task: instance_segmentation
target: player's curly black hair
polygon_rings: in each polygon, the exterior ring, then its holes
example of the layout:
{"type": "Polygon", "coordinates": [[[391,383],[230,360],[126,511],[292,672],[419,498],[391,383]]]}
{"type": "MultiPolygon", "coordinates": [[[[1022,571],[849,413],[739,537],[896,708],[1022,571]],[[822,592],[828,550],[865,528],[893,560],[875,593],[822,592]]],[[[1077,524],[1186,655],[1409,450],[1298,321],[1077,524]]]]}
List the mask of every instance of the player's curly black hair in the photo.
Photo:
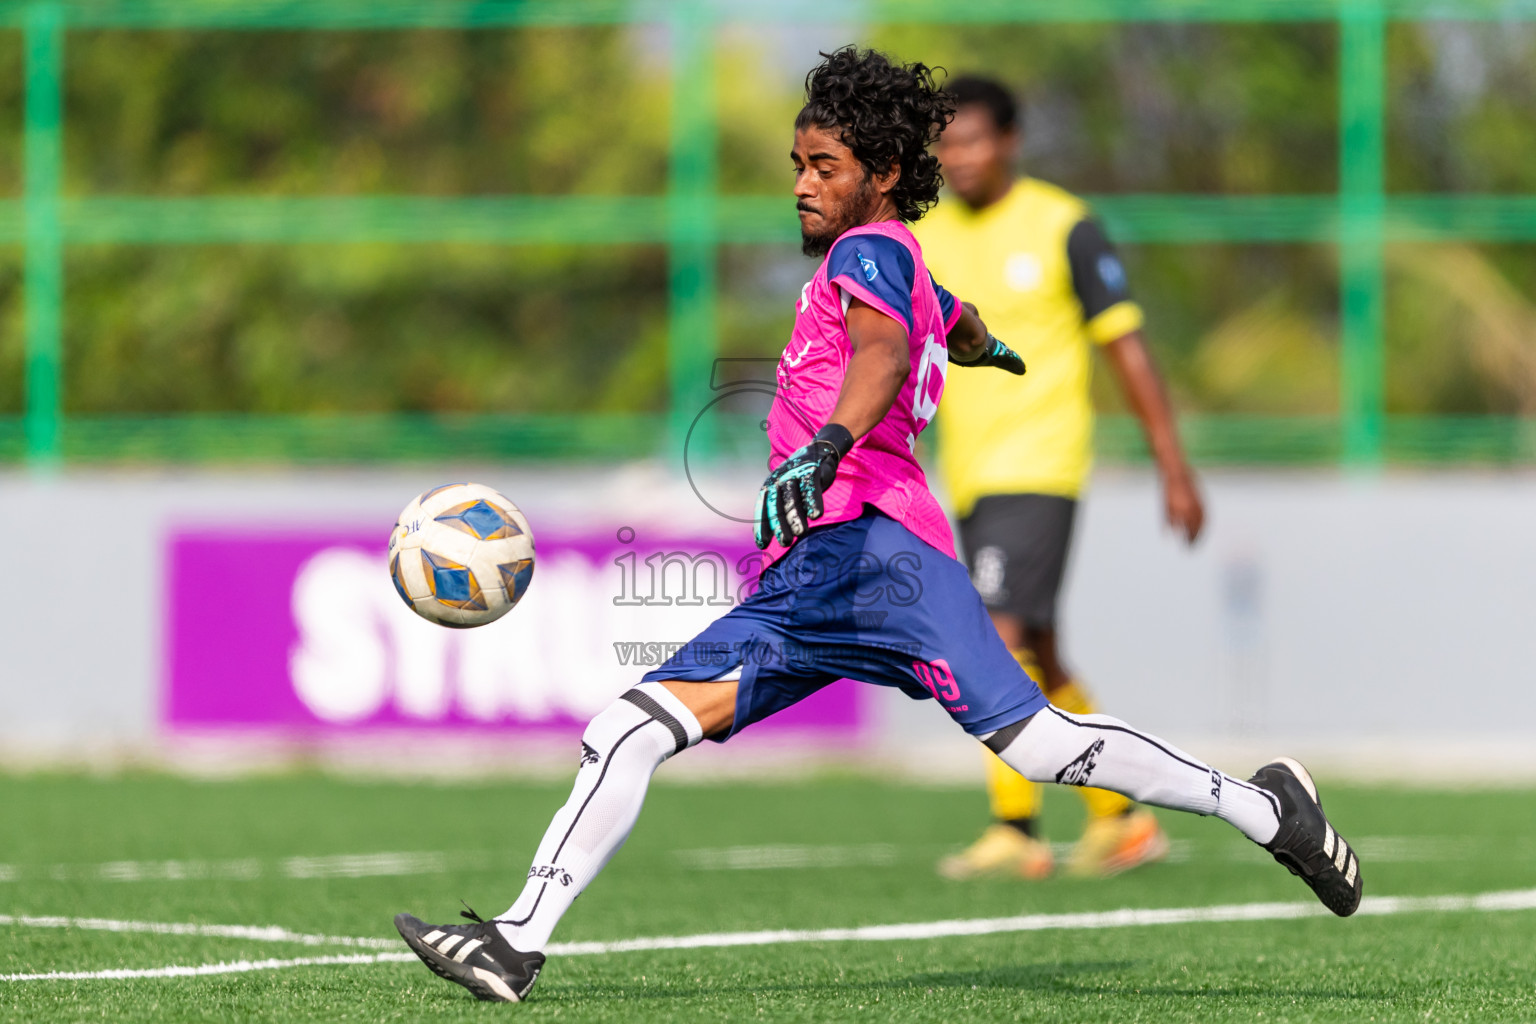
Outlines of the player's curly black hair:
{"type": "Polygon", "coordinates": [[[900,178],[890,194],[902,222],[916,222],[936,203],[943,182],[937,158],[926,152],[955,114],[954,101],[935,83],[934,70],[919,62],[898,64],[882,53],[850,45],[822,55],[824,60],[806,78],[806,100],[794,123],[797,130],[813,127],[840,131],[840,137],[870,173],[884,173],[894,161],[900,167],[900,178]]]}

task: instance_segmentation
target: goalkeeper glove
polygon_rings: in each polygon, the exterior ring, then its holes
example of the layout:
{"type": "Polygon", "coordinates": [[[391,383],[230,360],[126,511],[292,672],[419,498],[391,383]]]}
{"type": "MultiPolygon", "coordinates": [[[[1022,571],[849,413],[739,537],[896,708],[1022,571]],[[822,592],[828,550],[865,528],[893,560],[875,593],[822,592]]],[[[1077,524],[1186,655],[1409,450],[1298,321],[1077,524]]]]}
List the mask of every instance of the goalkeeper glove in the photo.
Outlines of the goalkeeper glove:
{"type": "Polygon", "coordinates": [[[950,360],[958,365],[969,367],[986,366],[997,367],[1015,375],[1025,375],[1026,367],[1022,358],[1004,343],[989,333],[983,354],[975,360],[968,362],[950,360]]]}
{"type": "Polygon", "coordinates": [[[832,485],[838,464],[855,443],[851,432],[841,425],[832,423],[819,430],[810,443],[791,454],[770,473],[759,491],[755,512],[754,538],[757,548],[766,548],[774,536],[786,547],[809,530],[809,522],[823,515],[822,494],[832,485]]]}

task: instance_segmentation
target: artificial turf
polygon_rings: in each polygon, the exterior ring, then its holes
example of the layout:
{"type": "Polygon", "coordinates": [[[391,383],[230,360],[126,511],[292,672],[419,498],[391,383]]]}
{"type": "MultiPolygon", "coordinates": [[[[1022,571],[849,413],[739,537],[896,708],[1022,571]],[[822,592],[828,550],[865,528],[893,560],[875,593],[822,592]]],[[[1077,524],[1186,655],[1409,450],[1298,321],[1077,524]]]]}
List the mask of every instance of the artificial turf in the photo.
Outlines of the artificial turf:
{"type": "MultiPolygon", "coordinates": [[[[1034,1020],[1091,1021],[1536,1020],[1536,909],[1057,930],[915,940],[821,942],[553,957],[526,1005],[480,1005],[415,962],[314,966],[200,977],[0,981],[3,1019],[153,1021],[490,1019],[493,1014],[531,1020],[1034,1020]]],[[[398,909],[435,921],[454,920],[461,896],[488,917],[511,903],[539,835],[567,788],[549,783],[381,783],[299,775],[216,782],[157,776],[0,778],[0,914],[286,927],[300,933],[387,938],[398,909]]],[[[971,839],[986,815],[981,793],[854,777],[707,786],[668,784],[664,768],[632,840],[562,922],[557,942],[781,928],[808,929],[984,917],[1311,899],[1305,888],[1221,822],[1162,812],[1175,844],[1171,860],[1108,880],[945,882],[931,868],[937,857],[971,839]]],[[[1447,792],[1326,785],[1323,800],[1344,834],[1361,848],[1368,896],[1464,894],[1536,888],[1536,792],[1447,792]]],[[[357,949],[193,936],[10,925],[0,941],[0,974],[71,972],[357,953],[357,949]]],[[[1069,792],[1048,797],[1051,838],[1071,839],[1081,812],[1069,792]]]]}

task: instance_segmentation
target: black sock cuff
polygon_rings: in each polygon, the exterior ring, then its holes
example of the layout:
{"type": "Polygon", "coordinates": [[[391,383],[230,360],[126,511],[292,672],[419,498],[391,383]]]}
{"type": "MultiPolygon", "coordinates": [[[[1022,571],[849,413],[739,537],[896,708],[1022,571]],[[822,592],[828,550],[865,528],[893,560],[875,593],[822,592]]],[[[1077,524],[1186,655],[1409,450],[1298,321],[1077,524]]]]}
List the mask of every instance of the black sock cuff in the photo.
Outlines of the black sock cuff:
{"type": "Polygon", "coordinates": [[[621,695],[620,699],[632,704],[667,728],[672,734],[676,743],[674,754],[679,753],[689,746],[688,732],[681,722],[650,695],[638,689],[630,689],[621,695]]]}
{"type": "Polygon", "coordinates": [[[996,731],[981,742],[995,754],[1001,754],[1018,736],[1035,716],[1031,715],[1013,724],[996,731]]]}

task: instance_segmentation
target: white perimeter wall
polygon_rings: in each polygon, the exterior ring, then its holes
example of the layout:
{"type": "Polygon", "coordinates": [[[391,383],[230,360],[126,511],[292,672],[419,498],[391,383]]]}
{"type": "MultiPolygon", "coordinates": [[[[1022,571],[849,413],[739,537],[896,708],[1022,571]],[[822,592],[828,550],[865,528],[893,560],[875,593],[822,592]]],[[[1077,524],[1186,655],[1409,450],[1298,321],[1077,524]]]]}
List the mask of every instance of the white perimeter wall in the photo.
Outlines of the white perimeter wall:
{"type": "MultiPolygon", "coordinates": [[[[1108,711],[1221,760],[1284,743],[1306,751],[1334,751],[1339,766],[1418,775],[1450,759],[1475,776],[1479,766],[1536,762],[1536,475],[1449,473],[1352,478],[1329,474],[1213,472],[1205,477],[1210,514],[1208,534],[1191,552],[1162,528],[1154,481],[1146,473],[1102,472],[1081,512],[1062,625],[1065,653],[1108,711]],[[1405,758],[1422,759],[1419,769],[1390,767],[1405,758]]],[[[169,525],[377,525],[382,542],[398,510],[414,493],[447,479],[482,479],[515,497],[538,526],[540,519],[717,530],[720,524],[680,481],[656,466],[561,472],[519,467],[457,467],[447,470],[224,472],[160,474],[76,471],[45,478],[17,472],[0,475],[0,533],[6,540],[0,602],[0,757],[88,758],[102,751],[154,751],[161,669],[162,543],[169,525]]],[[[880,703],[886,754],[922,749],[932,758],[970,765],[971,747],[934,708],[889,695],[880,703]]],[[[714,488],[754,490],[757,481],[747,474],[714,488]]]]}

